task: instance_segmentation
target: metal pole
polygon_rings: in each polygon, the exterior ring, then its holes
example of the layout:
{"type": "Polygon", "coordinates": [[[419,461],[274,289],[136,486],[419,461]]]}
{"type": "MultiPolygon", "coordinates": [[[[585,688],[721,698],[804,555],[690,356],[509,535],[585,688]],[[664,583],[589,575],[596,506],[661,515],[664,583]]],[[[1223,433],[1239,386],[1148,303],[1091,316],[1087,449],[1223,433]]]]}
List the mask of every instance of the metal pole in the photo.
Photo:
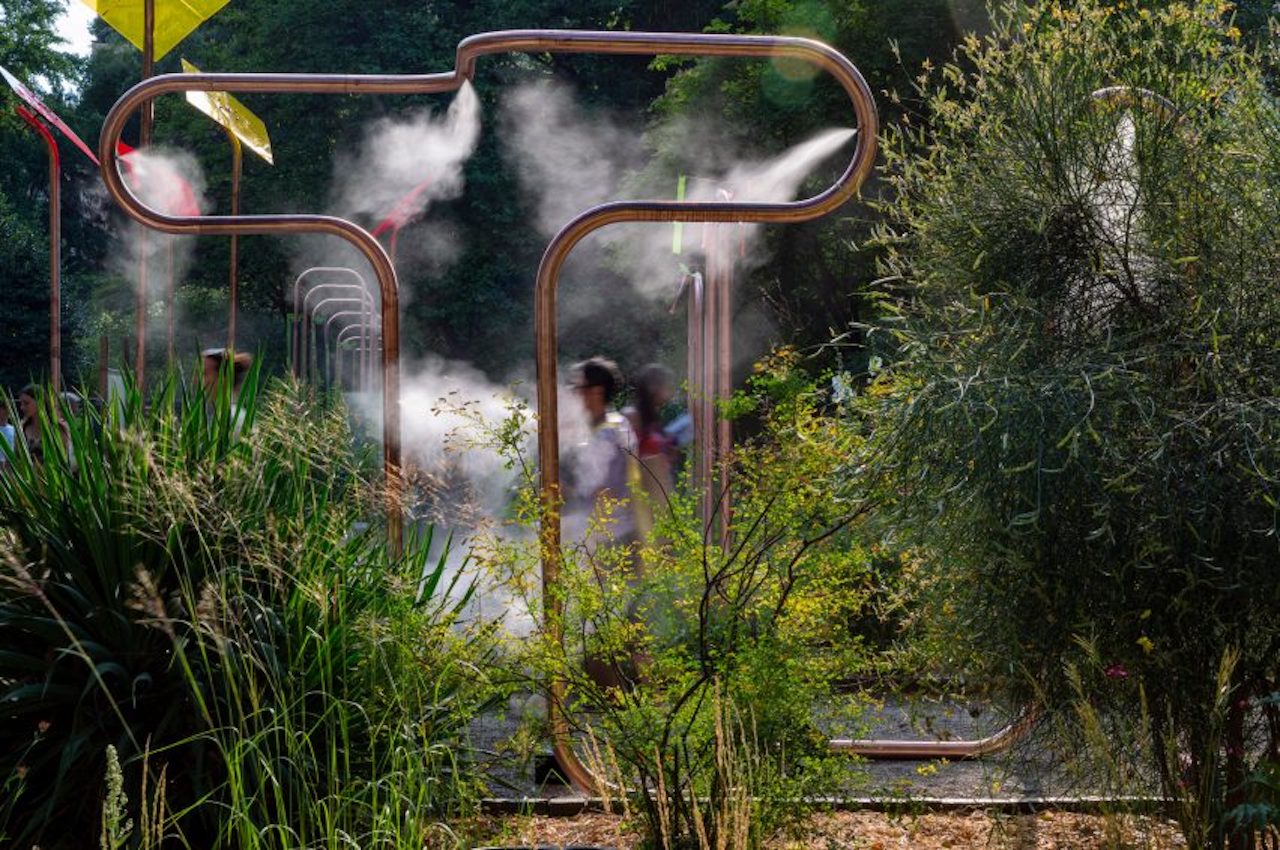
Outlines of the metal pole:
{"type": "Polygon", "coordinates": [[[60,155],[56,140],[41,120],[23,106],[17,106],[16,111],[41,137],[47,148],[49,167],[49,228],[50,296],[49,318],[50,328],[50,385],[56,399],[61,391],[60,293],[60,243],[61,239],[60,218],[60,155]]]}
{"type": "MultiPolygon", "coordinates": [[[[139,236],[140,265],[135,310],[135,333],[136,337],[135,368],[136,382],[140,392],[145,393],[145,369],[146,321],[148,278],[148,241],[147,232],[144,228],[139,236]]],[[[154,54],[155,0],[144,0],[144,32],[142,78],[143,84],[152,77],[154,69],[154,54]]],[[[152,140],[154,105],[150,99],[140,104],[139,149],[149,148],[152,140]]],[[[106,169],[106,160],[101,157],[102,169],[106,169]]],[[[116,153],[113,144],[112,157],[116,153]]]]}
{"type": "MultiPolygon", "coordinates": [[[[704,294],[701,335],[701,394],[699,401],[703,431],[699,457],[703,530],[704,539],[710,541],[716,518],[715,459],[717,454],[717,433],[715,427],[716,417],[714,400],[716,393],[715,370],[715,335],[717,326],[718,292],[716,273],[712,263],[708,261],[704,281],[704,294]]],[[[708,226],[709,239],[714,239],[716,228],[714,224],[708,226]]]]}
{"type": "MultiPolygon", "coordinates": [[[[473,76],[479,56],[501,53],[588,53],[632,55],[783,57],[806,61],[833,75],[852,101],[859,133],[855,155],[839,180],[819,194],[804,200],[775,204],[641,201],[600,205],[578,216],[551,241],[543,257],[536,280],[535,309],[541,484],[540,508],[545,631],[558,646],[563,640],[563,593],[560,580],[560,488],[556,380],[556,289],[561,265],[576,243],[593,231],[610,224],[629,221],[710,221],[797,222],[822,217],[853,197],[875,163],[877,120],[872,93],[856,67],[834,48],[812,40],[782,36],[519,30],[481,34],[465,39],[458,47],[455,70],[431,75],[203,74],[168,75],[142,82],[123,95],[107,115],[99,142],[102,177],[109,193],[131,218],[162,232],[203,235],[316,233],[341,237],[360,251],[373,267],[382,295],[384,450],[388,543],[394,557],[402,551],[400,489],[399,322],[396,272],[386,251],[363,227],[336,217],[299,214],[221,217],[170,216],[140,203],[117,174],[115,146],[129,112],[165,93],[185,91],[257,92],[262,93],[421,94],[454,91],[473,76]]],[[[548,684],[549,722],[555,752],[569,779],[585,789],[595,786],[595,779],[572,752],[564,709],[565,683],[557,678],[548,684]]]]}
{"type": "Polygon", "coordinates": [[[172,370],[175,359],[175,256],[174,243],[177,237],[169,237],[165,240],[167,257],[166,311],[167,317],[167,367],[172,370]]]}
{"type": "MultiPolygon", "coordinates": [[[[717,389],[716,393],[717,423],[717,445],[716,458],[719,465],[719,496],[720,544],[723,550],[727,550],[730,542],[731,498],[729,487],[729,466],[732,449],[732,424],[726,415],[726,405],[732,394],[732,305],[731,300],[732,256],[729,236],[732,231],[732,225],[713,225],[717,231],[713,242],[717,255],[716,287],[717,291],[717,389]]],[[[725,192],[725,200],[731,200],[731,195],[725,192]]]]}
{"type": "MultiPolygon", "coordinates": [[[[238,294],[238,235],[233,232],[230,236],[229,278],[230,295],[229,300],[228,337],[227,347],[234,351],[236,343],[236,329],[238,294]]],[[[232,151],[231,190],[231,217],[238,217],[240,208],[240,189],[242,169],[242,144],[236,135],[228,129],[227,134],[232,151]]]]}

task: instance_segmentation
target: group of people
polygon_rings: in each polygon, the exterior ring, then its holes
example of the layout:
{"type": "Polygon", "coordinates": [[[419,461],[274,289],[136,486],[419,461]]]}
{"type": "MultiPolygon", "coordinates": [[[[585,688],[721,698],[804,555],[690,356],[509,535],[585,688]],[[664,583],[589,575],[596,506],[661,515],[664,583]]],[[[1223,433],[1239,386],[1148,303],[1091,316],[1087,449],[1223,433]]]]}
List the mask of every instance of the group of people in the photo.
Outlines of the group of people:
{"type": "MultiPolygon", "coordinates": [[[[5,394],[0,393],[0,466],[6,465],[11,454],[24,447],[35,461],[40,462],[44,459],[46,434],[41,422],[42,413],[47,409],[52,410],[69,460],[74,468],[74,457],[70,431],[61,415],[77,416],[83,400],[77,393],[61,392],[61,404],[48,407],[43,403],[43,387],[32,383],[19,391],[16,400],[17,425],[11,422],[11,406],[5,394]]],[[[232,413],[236,430],[240,429],[241,419],[237,405],[237,396],[252,361],[251,356],[246,353],[231,353],[224,349],[212,349],[202,352],[203,382],[207,396],[212,399],[221,375],[226,371],[230,386],[232,413]]]]}
{"type": "Polygon", "coordinates": [[[594,357],[573,366],[570,387],[578,399],[589,427],[587,438],[568,452],[566,467],[566,514],[582,516],[593,515],[605,521],[611,541],[622,546],[646,538],[672,493],[677,463],[684,444],[680,431],[664,422],[662,411],[674,398],[676,383],[671,370],[654,363],[639,369],[630,382],[629,405],[619,410],[616,403],[629,387],[616,363],[603,357],[594,357]]]}

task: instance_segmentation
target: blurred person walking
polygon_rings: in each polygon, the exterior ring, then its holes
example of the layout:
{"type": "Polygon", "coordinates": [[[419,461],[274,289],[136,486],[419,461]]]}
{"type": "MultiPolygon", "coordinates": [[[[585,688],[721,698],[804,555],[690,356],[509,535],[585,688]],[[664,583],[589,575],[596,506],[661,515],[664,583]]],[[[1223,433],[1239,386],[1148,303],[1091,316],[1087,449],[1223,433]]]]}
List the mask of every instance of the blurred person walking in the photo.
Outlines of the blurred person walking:
{"type": "Polygon", "coordinates": [[[637,500],[636,511],[637,533],[646,538],[652,531],[654,523],[668,503],[674,489],[674,470],[678,452],[676,441],[668,434],[662,419],[662,410],[675,396],[676,383],[672,370],[660,364],[652,363],[641,368],[632,379],[633,396],[632,404],[623,411],[634,431],[636,440],[636,453],[639,464],[639,487],[634,495],[637,500]]]}

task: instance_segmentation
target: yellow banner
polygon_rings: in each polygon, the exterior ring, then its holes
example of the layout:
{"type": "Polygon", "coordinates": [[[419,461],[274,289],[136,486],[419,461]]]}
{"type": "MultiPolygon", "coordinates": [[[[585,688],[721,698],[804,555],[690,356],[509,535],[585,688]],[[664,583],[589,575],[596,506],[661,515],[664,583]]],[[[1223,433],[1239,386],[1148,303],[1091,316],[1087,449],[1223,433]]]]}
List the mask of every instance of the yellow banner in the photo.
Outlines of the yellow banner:
{"type": "MultiPolygon", "coordinates": [[[[154,26],[153,39],[154,59],[159,60],[205,21],[226,5],[229,0],[154,0],[154,26]]],[[[141,51],[144,45],[144,0],[80,0],[141,51]]]]}
{"type": "MultiPolygon", "coordinates": [[[[187,91],[186,98],[189,103],[235,135],[245,147],[253,151],[269,163],[274,163],[268,132],[263,121],[233,96],[225,92],[187,91]]],[[[183,70],[188,73],[203,73],[185,58],[181,60],[183,70]]]]}

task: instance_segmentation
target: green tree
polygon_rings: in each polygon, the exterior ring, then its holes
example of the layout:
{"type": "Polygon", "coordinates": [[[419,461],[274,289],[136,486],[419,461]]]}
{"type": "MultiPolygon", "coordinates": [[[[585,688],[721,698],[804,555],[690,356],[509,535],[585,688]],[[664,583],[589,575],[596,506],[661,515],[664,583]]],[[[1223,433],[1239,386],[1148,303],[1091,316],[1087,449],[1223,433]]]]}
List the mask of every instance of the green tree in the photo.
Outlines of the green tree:
{"type": "MultiPolygon", "coordinates": [[[[0,150],[4,150],[4,167],[0,169],[0,264],[6,296],[0,308],[0,342],[6,353],[0,360],[0,387],[15,389],[48,370],[48,177],[45,145],[12,110],[19,102],[5,87],[0,97],[0,150]]],[[[0,0],[0,65],[39,90],[56,110],[66,107],[65,96],[79,71],[76,58],[61,51],[55,25],[63,4],[49,0],[0,0]]],[[[68,210],[63,220],[74,218],[77,202],[73,188],[79,167],[68,153],[62,188],[68,210]]],[[[69,293],[78,292],[84,281],[75,274],[81,267],[72,251],[63,261],[67,273],[64,285],[69,293]]],[[[64,305],[64,346],[74,341],[79,315],[75,304],[64,305]]],[[[75,377],[77,363],[70,357],[63,365],[69,377],[75,377]]]]}
{"type": "Polygon", "coordinates": [[[1136,7],[1091,2],[1005,5],[995,37],[968,40],[959,60],[921,83],[934,123],[924,128],[902,121],[887,133],[885,174],[894,192],[880,236],[887,247],[884,274],[896,283],[894,308],[877,331],[897,360],[870,386],[866,404],[875,433],[863,472],[896,507],[888,525],[932,562],[940,591],[932,619],[1003,690],[1066,717],[1082,695],[1148,721],[1150,760],[1192,846],[1246,845],[1251,836],[1226,828],[1225,812],[1244,802],[1242,781],[1261,753],[1250,748],[1245,729],[1262,715],[1271,721],[1268,752],[1276,748],[1275,708],[1262,699],[1280,683],[1280,560],[1276,532],[1280,364],[1275,345],[1280,306],[1273,280],[1280,254],[1274,198],[1280,179],[1279,113],[1265,86],[1260,61],[1218,3],[1196,1],[1136,7]],[[1126,86],[1108,100],[1091,96],[1107,86],[1126,86]]]}

